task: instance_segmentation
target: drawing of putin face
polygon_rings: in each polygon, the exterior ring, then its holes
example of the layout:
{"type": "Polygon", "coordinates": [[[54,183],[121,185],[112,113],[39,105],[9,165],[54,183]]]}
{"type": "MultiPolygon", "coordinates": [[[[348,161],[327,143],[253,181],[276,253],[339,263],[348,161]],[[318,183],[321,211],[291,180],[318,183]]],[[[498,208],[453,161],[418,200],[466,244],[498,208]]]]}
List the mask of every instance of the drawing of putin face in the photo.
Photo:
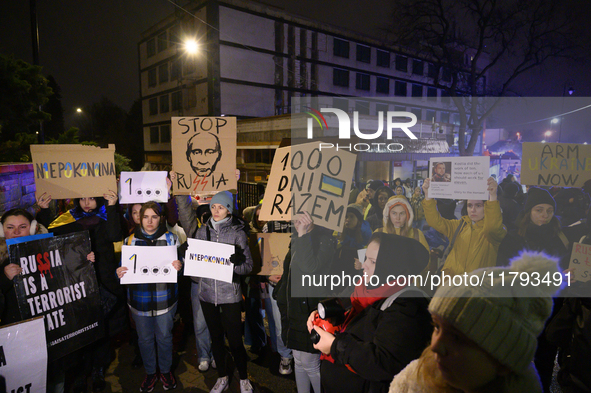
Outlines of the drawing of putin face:
{"type": "Polygon", "coordinates": [[[209,177],[215,170],[216,166],[220,160],[222,155],[221,147],[219,139],[216,135],[208,132],[197,133],[187,141],[187,159],[196,175],[200,177],[209,177]]]}

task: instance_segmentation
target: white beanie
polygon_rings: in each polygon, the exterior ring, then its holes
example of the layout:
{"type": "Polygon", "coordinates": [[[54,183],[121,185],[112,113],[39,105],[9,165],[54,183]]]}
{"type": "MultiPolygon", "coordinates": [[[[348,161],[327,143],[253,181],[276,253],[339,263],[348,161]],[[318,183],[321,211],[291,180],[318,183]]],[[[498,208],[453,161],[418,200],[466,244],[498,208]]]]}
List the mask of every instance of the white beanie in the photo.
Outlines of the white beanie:
{"type": "Polygon", "coordinates": [[[410,204],[405,196],[401,195],[395,195],[390,197],[384,208],[383,213],[383,225],[385,229],[390,218],[390,209],[397,205],[401,205],[406,208],[407,216],[407,221],[406,225],[408,228],[412,227],[414,216],[413,210],[410,204]]]}
{"type": "Polygon", "coordinates": [[[546,277],[553,284],[558,275],[557,260],[543,253],[525,252],[512,260],[510,267],[478,269],[467,275],[483,278],[481,285],[448,285],[439,287],[429,305],[429,311],[452,325],[502,364],[517,373],[523,373],[533,360],[537,344],[537,338],[541,333],[552,310],[552,297],[561,287],[542,283],[536,286],[530,284],[538,277],[541,281],[546,277]],[[518,272],[517,277],[511,286],[515,274],[510,272],[518,272]]]}

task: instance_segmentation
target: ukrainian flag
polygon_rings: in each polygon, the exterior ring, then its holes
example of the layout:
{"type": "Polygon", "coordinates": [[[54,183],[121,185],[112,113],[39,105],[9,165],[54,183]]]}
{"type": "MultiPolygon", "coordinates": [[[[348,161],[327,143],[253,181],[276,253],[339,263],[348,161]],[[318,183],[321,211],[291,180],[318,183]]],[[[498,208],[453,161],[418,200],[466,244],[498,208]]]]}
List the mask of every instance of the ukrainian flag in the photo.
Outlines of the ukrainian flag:
{"type": "Polygon", "coordinates": [[[346,182],[335,178],[330,177],[324,174],[323,174],[321,179],[320,190],[326,193],[334,195],[341,197],[344,195],[345,190],[346,182]]]}

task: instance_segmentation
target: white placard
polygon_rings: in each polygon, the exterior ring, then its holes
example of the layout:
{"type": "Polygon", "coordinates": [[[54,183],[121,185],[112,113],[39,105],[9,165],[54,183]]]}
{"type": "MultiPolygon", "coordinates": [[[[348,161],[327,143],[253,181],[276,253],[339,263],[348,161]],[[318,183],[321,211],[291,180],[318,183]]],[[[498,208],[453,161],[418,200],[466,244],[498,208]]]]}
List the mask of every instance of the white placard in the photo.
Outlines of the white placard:
{"type": "Polygon", "coordinates": [[[569,267],[575,269],[573,273],[571,273],[573,278],[578,281],[585,282],[589,281],[591,278],[591,245],[588,245],[577,242],[576,241],[573,245],[569,267]]]}
{"type": "Polygon", "coordinates": [[[490,157],[440,157],[429,160],[429,177],[431,180],[428,194],[429,198],[457,199],[488,200],[487,182],[489,175],[490,157]]]}
{"type": "Polygon", "coordinates": [[[358,255],[358,260],[359,258],[360,263],[364,263],[367,249],[363,248],[365,249],[360,249],[357,251],[358,255]]]}
{"type": "Polygon", "coordinates": [[[235,253],[235,246],[222,243],[213,242],[202,240],[187,238],[188,248],[185,255],[185,260],[184,275],[187,276],[201,277],[214,279],[230,283],[232,280],[234,266],[229,260],[230,256],[235,253]]]}
{"type": "Polygon", "coordinates": [[[120,203],[144,203],[149,201],[153,201],[165,203],[168,201],[168,187],[166,181],[167,173],[164,171],[144,171],[142,172],[121,172],[120,177],[120,203]]]}
{"type": "Polygon", "coordinates": [[[135,246],[123,245],[121,253],[122,257],[122,261],[121,265],[128,268],[127,272],[121,279],[121,284],[165,283],[177,283],[177,270],[172,266],[172,262],[178,259],[176,246],[135,246]]]}
{"type": "Polygon", "coordinates": [[[47,348],[44,319],[42,317],[7,326],[0,329],[0,375],[6,382],[6,392],[46,393],[47,357],[47,348]]]}

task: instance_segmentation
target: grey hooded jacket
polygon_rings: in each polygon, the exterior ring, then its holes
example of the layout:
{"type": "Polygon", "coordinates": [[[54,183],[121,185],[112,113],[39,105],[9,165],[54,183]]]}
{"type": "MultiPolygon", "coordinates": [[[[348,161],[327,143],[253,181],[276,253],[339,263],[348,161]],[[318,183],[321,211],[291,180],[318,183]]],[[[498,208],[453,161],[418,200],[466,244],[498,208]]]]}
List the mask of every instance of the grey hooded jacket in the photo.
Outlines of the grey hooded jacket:
{"type": "Polygon", "coordinates": [[[251,272],[253,267],[253,262],[248,244],[248,239],[244,230],[244,223],[240,220],[234,217],[218,226],[217,231],[212,227],[211,220],[197,229],[197,221],[195,212],[191,206],[191,201],[189,196],[176,196],[180,222],[189,237],[201,240],[208,240],[207,232],[209,231],[209,241],[235,245],[236,247],[236,253],[243,253],[245,257],[246,261],[239,266],[234,266],[234,274],[232,283],[206,278],[192,277],[193,281],[200,283],[200,289],[199,300],[215,304],[221,304],[236,303],[242,301],[242,295],[238,275],[245,275],[251,272]]]}

